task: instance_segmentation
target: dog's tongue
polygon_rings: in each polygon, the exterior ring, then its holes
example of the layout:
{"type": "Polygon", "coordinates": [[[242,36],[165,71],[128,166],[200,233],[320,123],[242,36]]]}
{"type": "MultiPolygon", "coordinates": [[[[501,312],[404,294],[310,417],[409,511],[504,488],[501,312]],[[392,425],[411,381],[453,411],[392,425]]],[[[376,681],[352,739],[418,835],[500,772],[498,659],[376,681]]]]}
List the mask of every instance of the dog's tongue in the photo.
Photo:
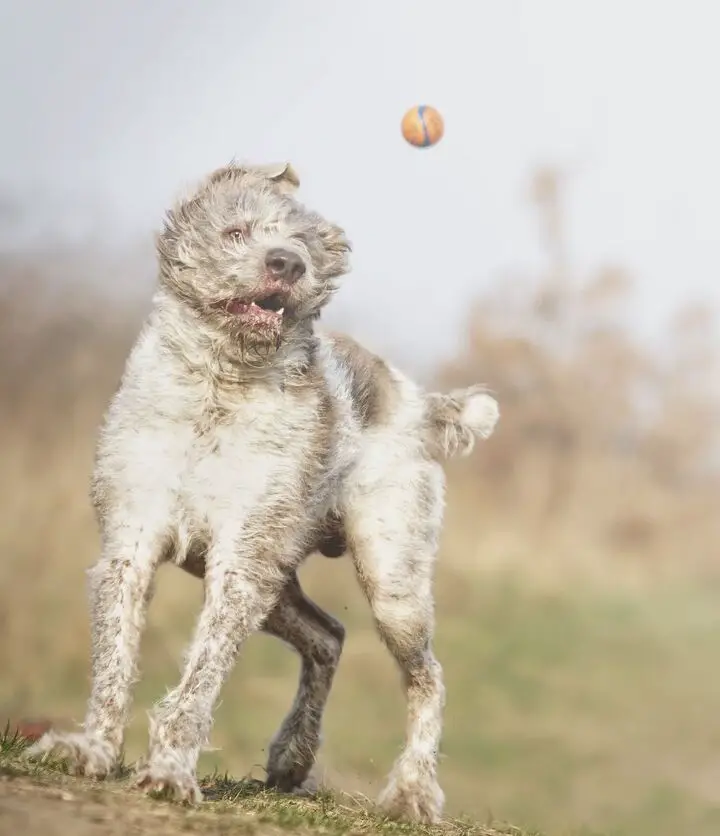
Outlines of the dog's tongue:
{"type": "Polygon", "coordinates": [[[249,304],[245,302],[235,299],[233,299],[228,302],[226,306],[226,310],[230,313],[235,315],[239,315],[245,313],[249,310],[249,304]]]}
{"type": "Polygon", "coordinates": [[[282,320],[283,309],[276,311],[262,308],[254,302],[248,302],[234,299],[227,302],[226,307],[226,311],[232,315],[237,316],[242,316],[244,320],[259,325],[282,320]]]}

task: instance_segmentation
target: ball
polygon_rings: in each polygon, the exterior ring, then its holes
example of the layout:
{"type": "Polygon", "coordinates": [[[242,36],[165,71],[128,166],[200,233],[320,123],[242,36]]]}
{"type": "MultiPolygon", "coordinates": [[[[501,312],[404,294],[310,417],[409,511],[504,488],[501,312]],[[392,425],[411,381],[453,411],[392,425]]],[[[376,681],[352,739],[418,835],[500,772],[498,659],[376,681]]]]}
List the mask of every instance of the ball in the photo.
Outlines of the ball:
{"type": "Polygon", "coordinates": [[[444,124],[442,116],[437,109],[428,105],[419,105],[409,109],[403,117],[401,124],[402,135],[407,142],[416,147],[428,147],[437,144],[441,139],[444,133],[444,124]]]}

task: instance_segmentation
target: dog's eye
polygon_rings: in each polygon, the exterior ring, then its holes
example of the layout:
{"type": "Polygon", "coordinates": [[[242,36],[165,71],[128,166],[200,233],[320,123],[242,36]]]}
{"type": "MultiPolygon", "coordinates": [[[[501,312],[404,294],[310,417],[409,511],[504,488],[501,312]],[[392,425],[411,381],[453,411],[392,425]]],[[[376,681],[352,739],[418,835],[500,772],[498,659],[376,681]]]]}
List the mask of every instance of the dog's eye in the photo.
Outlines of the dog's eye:
{"type": "Polygon", "coordinates": [[[251,232],[248,225],[239,225],[228,228],[225,232],[225,235],[232,240],[241,243],[247,241],[250,237],[251,232]]]}

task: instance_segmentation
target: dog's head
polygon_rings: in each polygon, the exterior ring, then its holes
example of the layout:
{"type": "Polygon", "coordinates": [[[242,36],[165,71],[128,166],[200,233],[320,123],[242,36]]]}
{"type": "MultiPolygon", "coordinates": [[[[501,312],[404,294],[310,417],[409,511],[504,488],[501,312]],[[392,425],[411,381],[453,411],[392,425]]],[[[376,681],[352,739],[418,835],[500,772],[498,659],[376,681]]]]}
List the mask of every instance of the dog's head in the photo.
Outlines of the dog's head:
{"type": "Polygon", "coordinates": [[[290,164],[258,166],[235,164],[214,171],[191,196],[169,211],[157,242],[161,284],[228,337],[241,340],[246,347],[258,347],[266,353],[279,345],[285,333],[301,322],[316,317],[338,286],[338,278],[347,271],[350,246],[342,229],[301,205],[294,196],[300,181],[290,164]]]}

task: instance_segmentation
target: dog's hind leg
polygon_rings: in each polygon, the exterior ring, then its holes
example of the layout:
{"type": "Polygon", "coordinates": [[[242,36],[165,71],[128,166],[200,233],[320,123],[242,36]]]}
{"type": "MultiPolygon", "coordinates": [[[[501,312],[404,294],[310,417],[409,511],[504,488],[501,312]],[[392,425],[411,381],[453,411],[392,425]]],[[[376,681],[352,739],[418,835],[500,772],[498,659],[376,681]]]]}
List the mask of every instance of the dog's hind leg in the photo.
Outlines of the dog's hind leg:
{"type": "Polygon", "coordinates": [[[73,772],[102,778],[114,771],[121,757],[124,732],[131,701],[131,689],[135,676],[141,636],[148,604],[151,598],[154,574],[163,552],[163,539],[158,529],[147,525],[128,526],[126,522],[105,531],[103,553],[99,561],[88,571],[92,651],[92,688],[82,732],[67,733],[50,730],[27,753],[28,757],[35,758],[54,753],[67,760],[73,772]]]}
{"type": "Polygon", "coordinates": [[[381,479],[364,482],[351,498],[346,517],[348,538],[359,581],[370,604],[378,632],[399,667],[407,702],[408,717],[405,747],[395,763],[379,800],[380,805],[389,815],[400,819],[430,823],[440,821],[445,798],[436,777],[445,694],[441,668],[433,653],[434,611],[432,577],[441,519],[443,485],[439,471],[427,464],[386,470],[391,475],[383,485],[381,479]]]}
{"type": "Polygon", "coordinates": [[[345,632],[344,627],[305,596],[300,586],[297,576],[294,572],[279,601],[269,616],[263,628],[266,633],[276,636],[294,648],[301,657],[301,670],[298,690],[292,707],[270,745],[267,766],[267,784],[283,791],[291,791],[301,786],[306,779],[314,763],[321,740],[321,725],[324,710],[341,654],[345,632]]]}

